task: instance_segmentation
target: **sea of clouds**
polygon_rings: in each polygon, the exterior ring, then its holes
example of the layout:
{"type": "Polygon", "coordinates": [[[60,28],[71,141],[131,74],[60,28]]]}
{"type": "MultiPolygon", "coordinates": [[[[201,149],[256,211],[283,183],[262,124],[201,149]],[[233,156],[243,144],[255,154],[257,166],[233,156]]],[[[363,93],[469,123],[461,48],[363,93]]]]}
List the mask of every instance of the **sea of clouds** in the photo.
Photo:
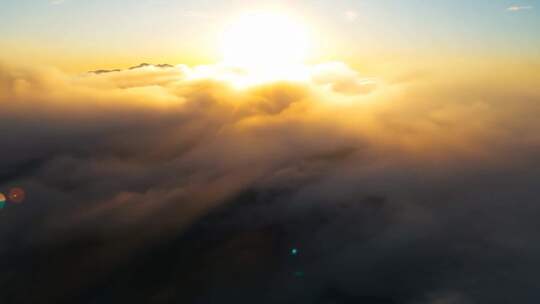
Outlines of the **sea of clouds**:
{"type": "Polygon", "coordinates": [[[495,66],[460,71],[452,70],[451,64],[420,70],[397,68],[368,78],[341,62],[311,66],[306,78],[269,82],[243,87],[233,85],[243,73],[215,65],[202,67],[144,65],[130,69],[70,75],[55,69],[0,66],[0,192],[16,186],[26,189],[26,202],[8,205],[0,214],[0,303],[401,303],[426,304],[491,303],[536,303],[538,299],[540,260],[540,131],[540,66],[495,66]],[[300,254],[289,254],[294,247],[300,254]]]}

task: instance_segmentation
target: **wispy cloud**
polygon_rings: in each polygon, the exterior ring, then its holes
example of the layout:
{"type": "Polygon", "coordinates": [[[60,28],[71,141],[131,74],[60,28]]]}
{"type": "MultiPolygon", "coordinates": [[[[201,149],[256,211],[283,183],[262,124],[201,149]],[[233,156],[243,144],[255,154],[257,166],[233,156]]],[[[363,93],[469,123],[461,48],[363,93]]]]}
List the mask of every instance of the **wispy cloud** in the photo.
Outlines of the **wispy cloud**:
{"type": "Polygon", "coordinates": [[[213,17],[205,12],[188,10],[188,11],[181,12],[181,16],[183,17],[199,19],[210,19],[213,17]]]}
{"type": "Polygon", "coordinates": [[[507,10],[510,11],[514,12],[526,10],[530,10],[533,9],[533,6],[514,5],[513,5],[509,7],[508,6],[507,10]]]}
{"type": "Polygon", "coordinates": [[[358,17],[358,13],[355,11],[349,10],[345,12],[344,15],[346,19],[346,20],[351,21],[351,22],[356,20],[358,17]]]}

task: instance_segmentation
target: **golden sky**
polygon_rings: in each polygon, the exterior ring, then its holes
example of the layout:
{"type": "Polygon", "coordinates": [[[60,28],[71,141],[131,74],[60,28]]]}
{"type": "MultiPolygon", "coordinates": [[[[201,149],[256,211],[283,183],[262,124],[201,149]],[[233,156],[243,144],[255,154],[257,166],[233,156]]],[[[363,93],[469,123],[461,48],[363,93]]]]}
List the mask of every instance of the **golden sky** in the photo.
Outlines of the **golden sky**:
{"type": "Polygon", "coordinates": [[[538,33],[540,23],[534,1],[518,5],[510,1],[443,1],[427,4],[422,1],[365,1],[359,2],[343,0],[330,2],[316,1],[266,1],[194,1],[148,0],[135,2],[124,0],[108,1],[100,0],[91,2],[76,0],[52,1],[8,0],[1,3],[0,18],[0,61],[32,65],[53,65],[72,72],[97,68],[119,68],[146,62],[178,64],[207,64],[221,61],[224,56],[222,40],[228,29],[235,25],[259,32],[236,38],[238,54],[240,47],[246,53],[250,52],[248,39],[262,47],[263,41],[281,43],[280,48],[290,53],[299,47],[290,45],[291,41],[279,40],[280,32],[294,33],[294,26],[310,34],[310,50],[305,59],[313,62],[344,61],[354,65],[400,59],[420,61],[425,57],[449,58],[462,57],[484,60],[505,58],[537,60],[540,52],[540,39],[538,33]],[[285,17],[266,18],[267,24],[243,27],[242,20],[252,12],[285,17]],[[284,30],[284,26],[293,24],[292,31],[284,30]]]}

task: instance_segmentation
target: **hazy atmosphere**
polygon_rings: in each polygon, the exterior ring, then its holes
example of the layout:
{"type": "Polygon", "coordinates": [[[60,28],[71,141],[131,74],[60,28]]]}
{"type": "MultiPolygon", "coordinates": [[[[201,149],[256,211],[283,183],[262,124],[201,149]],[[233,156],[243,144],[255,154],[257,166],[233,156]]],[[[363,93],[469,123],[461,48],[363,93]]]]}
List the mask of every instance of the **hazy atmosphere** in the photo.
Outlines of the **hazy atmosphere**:
{"type": "Polygon", "coordinates": [[[402,0],[329,1],[53,0],[0,0],[0,303],[100,303],[288,303],[445,304],[538,303],[540,260],[540,1],[432,1],[402,0]]]}

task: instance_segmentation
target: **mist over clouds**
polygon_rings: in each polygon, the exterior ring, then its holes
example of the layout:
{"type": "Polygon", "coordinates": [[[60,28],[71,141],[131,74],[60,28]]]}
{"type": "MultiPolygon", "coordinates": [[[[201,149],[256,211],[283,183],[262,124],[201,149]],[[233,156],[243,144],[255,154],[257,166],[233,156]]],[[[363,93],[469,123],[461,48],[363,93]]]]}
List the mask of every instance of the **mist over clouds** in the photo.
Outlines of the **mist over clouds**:
{"type": "Polygon", "coordinates": [[[308,80],[272,82],[239,89],[227,81],[242,73],[217,66],[142,66],[132,69],[70,75],[54,69],[0,66],[0,191],[5,193],[13,186],[23,187],[27,195],[25,203],[8,205],[0,214],[0,303],[59,303],[410,303],[414,304],[469,303],[536,303],[538,299],[540,260],[539,214],[540,148],[540,76],[538,66],[486,67],[467,73],[445,68],[420,71],[397,67],[379,75],[367,76],[340,62],[313,66],[308,80]],[[291,255],[291,248],[298,248],[299,255],[291,255]]]}

